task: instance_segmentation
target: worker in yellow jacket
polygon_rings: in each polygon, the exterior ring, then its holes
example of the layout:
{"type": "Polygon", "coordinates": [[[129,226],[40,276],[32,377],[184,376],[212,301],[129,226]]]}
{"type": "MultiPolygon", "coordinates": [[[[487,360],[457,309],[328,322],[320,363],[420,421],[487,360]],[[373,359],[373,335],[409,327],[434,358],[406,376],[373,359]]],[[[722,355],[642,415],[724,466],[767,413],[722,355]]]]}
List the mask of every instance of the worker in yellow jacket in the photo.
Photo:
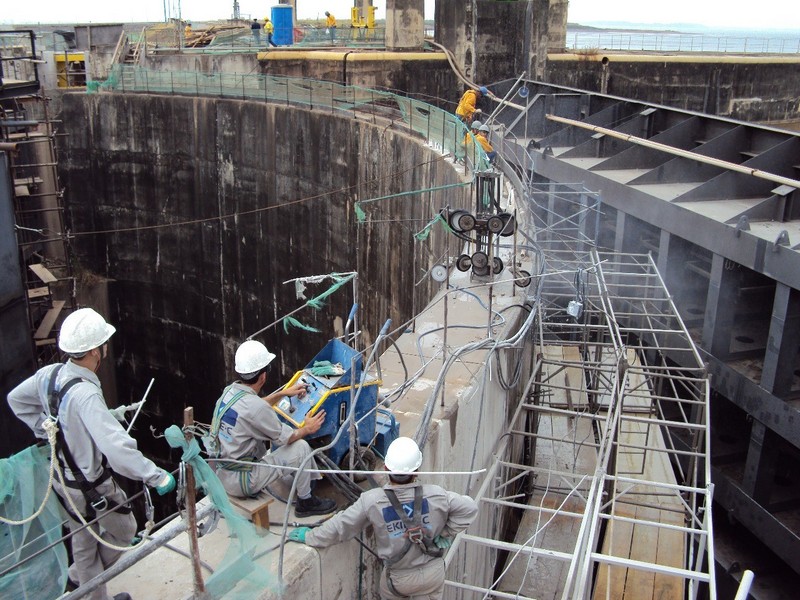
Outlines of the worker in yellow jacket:
{"type": "Polygon", "coordinates": [[[277,47],[273,40],[274,29],[274,25],[268,17],[265,17],[264,24],[263,28],[267,35],[268,44],[273,47],[277,47]]]}
{"type": "Polygon", "coordinates": [[[327,11],[325,12],[326,20],[326,29],[330,36],[331,41],[332,45],[336,43],[336,32],[337,26],[335,17],[329,12],[327,11]]]}
{"type": "Polygon", "coordinates": [[[476,115],[483,112],[476,106],[481,97],[489,95],[489,89],[483,86],[476,90],[471,88],[463,94],[456,109],[456,115],[461,121],[468,125],[472,122],[476,115]]]}
{"type": "Polygon", "coordinates": [[[490,162],[493,162],[497,154],[497,152],[493,150],[493,147],[489,141],[488,136],[490,132],[490,128],[486,125],[476,120],[471,124],[471,133],[466,134],[464,141],[465,145],[468,149],[475,139],[479,145],[483,148],[490,162]]]}

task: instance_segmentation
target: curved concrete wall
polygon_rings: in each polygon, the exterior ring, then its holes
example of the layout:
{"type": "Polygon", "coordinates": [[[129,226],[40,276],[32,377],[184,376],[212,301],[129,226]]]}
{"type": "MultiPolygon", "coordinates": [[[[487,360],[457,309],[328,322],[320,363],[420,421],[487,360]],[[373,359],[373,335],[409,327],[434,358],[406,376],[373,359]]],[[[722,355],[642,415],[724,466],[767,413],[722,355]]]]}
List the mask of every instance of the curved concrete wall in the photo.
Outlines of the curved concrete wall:
{"type": "MultiPolygon", "coordinates": [[[[429,301],[432,285],[423,275],[450,243],[450,254],[459,253],[454,239],[436,226],[427,242],[416,242],[413,236],[445,205],[470,206],[470,187],[403,196],[365,205],[370,223],[357,224],[354,201],[463,181],[452,166],[418,140],[390,128],[388,122],[368,123],[351,117],[269,104],[221,99],[141,95],[102,94],[65,96],[63,118],[68,135],[63,139],[62,162],[77,255],[84,268],[112,279],[112,319],[120,331],[114,338],[120,401],[139,399],[151,376],[157,379],[151,394],[157,429],[179,420],[183,406],[194,405],[197,419],[208,423],[212,404],[231,376],[234,348],[246,337],[306,302],[296,298],[294,285],[281,285],[286,279],[335,272],[359,271],[362,327],[369,338],[391,316],[396,327],[429,301]]],[[[279,354],[283,378],[305,365],[334,333],[334,317],[346,318],[353,300],[349,286],[330,297],[323,311],[303,310],[294,317],[321,330],[320,334],[274,327],[258,338],[279,354]]],[[[308,289],[309,298],[328,290],[328,282],[308,289]]],[[[267,386],[282,384],[274,370],[267,386]]]]}

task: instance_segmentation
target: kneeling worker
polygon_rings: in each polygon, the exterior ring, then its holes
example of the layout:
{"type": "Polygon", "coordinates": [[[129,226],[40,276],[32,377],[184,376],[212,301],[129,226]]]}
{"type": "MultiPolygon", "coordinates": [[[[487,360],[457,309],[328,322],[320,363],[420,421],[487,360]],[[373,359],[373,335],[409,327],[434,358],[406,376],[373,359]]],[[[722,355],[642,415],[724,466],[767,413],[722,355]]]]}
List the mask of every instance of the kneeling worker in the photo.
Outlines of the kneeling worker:
{"type": "Polygon", "coordinates": [[[401,436],[388,447],[384,466],[390,471],[388,484],[381,488],[368,490],[351,506],[314,529],[303,527],[293,530],[289,535],[290,539],[315,547],[327,547],[356,537],[369,525],[373,526],[378,554],[385,566],[380,581],[381,598],[392,600],[411,597],[435,600],[442,597],[445,575],[443,550],[449,547],[455,535],[467,529],[477,515],[478,507],[472,498],[448,491],[436,485],[417,483],[415,473],[422,463],[422,455],[415,441],[401,436]]]}
{"type": "MultiPolygon", "coordinates": [[[[263,398],[258,395],[264,387],[274,356],[260,341],[248,340],[241,344],[235,353],[235,370],[242,378],[226,388],[216,404],[214,411],[214,423],[218,428],[221,461],[216,463],[216,472],[227,492],[236,497],[252,497],[280,477],[291,483],[291,477],[296,477],[298,497],[295,513],[297,517],[326,514],[334,511],[337,505],[333,500],[315,497],[311,493],[311,474],[306,471],[291,471],[273,467],[278,466],[298,467],[311,452],[310,446],[302,438],[319,430],[325,419],[325,410],[306,418],[303,428],[293,429],[280,421],[276,413],[271,407],[284,397],[291,396],[303,397],[307,391],[303,385],[296,385],[263,398]],[[266,441],[281,446],[268,453],[266,441]]],[[[315,469],[315,462],[311,461],[305,466],[315,469]]],[[[319,474],[315,474],[314,479],[322,478],[319,474]]]]}

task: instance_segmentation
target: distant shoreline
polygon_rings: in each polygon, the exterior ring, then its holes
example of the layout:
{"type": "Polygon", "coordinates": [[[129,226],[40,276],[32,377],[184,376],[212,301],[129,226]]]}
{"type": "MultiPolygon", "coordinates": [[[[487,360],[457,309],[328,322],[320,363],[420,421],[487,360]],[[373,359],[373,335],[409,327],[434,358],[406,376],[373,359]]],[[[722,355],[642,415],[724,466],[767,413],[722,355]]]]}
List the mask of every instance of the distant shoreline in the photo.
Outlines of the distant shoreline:
{"type": "Polygon", "coordinates": [[[571,31],[577,31],[600,32],[611,31],[629,33],[673,33],[677,34],[684,33],[692,33],[671,29],[647,29],[624,27],[602,27],[583,25],[575,23],[567,23],[567,29],[571,31]]]}

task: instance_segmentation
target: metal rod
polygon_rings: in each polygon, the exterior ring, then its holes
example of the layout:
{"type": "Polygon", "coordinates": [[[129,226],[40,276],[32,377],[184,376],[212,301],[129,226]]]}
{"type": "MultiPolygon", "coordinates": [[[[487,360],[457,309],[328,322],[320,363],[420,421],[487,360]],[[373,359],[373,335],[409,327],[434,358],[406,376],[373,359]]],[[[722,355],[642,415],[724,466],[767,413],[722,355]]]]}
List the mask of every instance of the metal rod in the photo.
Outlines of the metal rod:
{"type": "MultiPolygon", "coordinates": [[[[163,546],[187,529],[187,523],[180,519],[175,519],[172,523],[160,531],[157,536],[150,538],[148,542],[141,544],[134,549],[127,552],[112,566],[99,575],[72,592],[59,598],[59,600],[77,600],[86,596],[99,587],[109,581],[163,546]]],[[[202,519],[216,508],[211,502],[201,507],[197,514],[197,518],[202,519]]]]}
{"type": "Polygon", "coordinates": [[[150,390],[154,382],[154,378],[152,378],[144,394],[140,404],[135,413],[126,431],[128,433],[130,433],[131,429],[143,406],[146,400],[150,390]]]}
{"type": "Polygon", "coordinates": [[[698,154],[694,152],[627,134],[618,132],[614,130],[563,117],[547,114],[546,118],[553,121],[582,128],[607,135],[633,143],[706,164],[737,172],[800,189],[800,180],[793,179],[719,159],[698,154]]]}

